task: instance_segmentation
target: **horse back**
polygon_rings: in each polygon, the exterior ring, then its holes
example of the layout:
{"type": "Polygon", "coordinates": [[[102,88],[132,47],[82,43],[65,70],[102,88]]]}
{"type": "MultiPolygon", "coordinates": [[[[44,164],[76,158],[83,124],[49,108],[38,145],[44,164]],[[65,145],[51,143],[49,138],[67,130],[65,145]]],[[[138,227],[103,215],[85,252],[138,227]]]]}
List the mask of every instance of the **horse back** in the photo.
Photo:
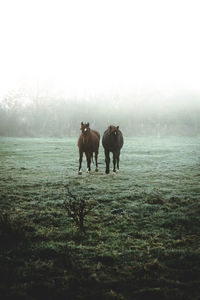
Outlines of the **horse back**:
{"type": "Polygon", "coordinates": [[[100,140],[100,136],[99,132],[95,130],[91,130],[92,132],[96,134],[99,140],[100,140]]]}
{"type": "Polygon", "coordinates": [[[97,131],[93,130],[91,130],[91,134],[89,142],[90,146],[92,150],[93,151],[99,150],[98,149],[99,147],[100,135],[97,131]]]}

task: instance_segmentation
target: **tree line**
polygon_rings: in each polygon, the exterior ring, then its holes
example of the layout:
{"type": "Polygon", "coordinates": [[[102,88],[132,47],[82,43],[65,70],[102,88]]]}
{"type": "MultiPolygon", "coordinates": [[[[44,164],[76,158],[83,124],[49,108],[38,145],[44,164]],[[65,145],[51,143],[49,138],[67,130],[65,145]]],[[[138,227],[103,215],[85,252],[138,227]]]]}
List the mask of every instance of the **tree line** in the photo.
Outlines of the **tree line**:
{"type": "Polygon", "coordinates": [[[66,99],[65,97],[40,95],[31,96],[22,91],[14,91],[7,94],[0,103],[0,136],[6,136],[37,137],[41,136],[54,137],[77,136],[80,132],[80,122],[90,122],[90,127],[99,130],[101,135],[107,127],[112,124],[120,126],[124,134],[128,136],[149,135],[165,136],[166,135],[198,135],[200,131],[200,120],[199,116],[200,110],[200,106],[189,105],[191,99],[187,98],[184,102],[180,100],[178,105],[173,105],[173,98],[160,102],[151,97],[145,100],[135,96],[131,96],[122,98],[115,96],[110,97],[95,96],[84,99],[74,97],[66,99]]]}

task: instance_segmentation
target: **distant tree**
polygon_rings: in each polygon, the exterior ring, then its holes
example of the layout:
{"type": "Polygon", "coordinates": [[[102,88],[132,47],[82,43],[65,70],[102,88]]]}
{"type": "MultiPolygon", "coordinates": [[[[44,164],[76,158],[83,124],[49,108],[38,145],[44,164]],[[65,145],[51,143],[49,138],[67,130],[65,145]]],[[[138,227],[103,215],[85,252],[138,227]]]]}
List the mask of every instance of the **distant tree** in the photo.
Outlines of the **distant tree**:
{"type": "Polygon", "coordinates": [[[24,113],[26,105],[27,100],[27,96],[23,91],[19,90],[17,91],[12,91],[7,94],[4,98],[1,103],[1,115],[3,115],[3,125],[1,120],[1,126],[3,126],[4,130],[4,134],[9,135],[19,136],[20,135],[24,135],[25,131],[25,127],[24,124],[26,120],[25,119],[25,115],[24,113]]]}

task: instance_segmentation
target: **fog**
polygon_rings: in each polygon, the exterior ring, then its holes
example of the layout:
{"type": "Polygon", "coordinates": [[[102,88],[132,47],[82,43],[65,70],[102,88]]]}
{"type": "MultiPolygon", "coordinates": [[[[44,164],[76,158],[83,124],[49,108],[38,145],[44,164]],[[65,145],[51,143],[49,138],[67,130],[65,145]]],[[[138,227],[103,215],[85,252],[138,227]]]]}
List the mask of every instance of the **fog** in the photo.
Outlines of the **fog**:
{"type": "Polygon", "coordinates": [[[200,50],[199,34],[200,22],[198,14],[199,8],[198,1],[191,0],[187,1],[160,1],[156,0],[148,1],[111,0],[107,1],[87,0],[83,1],[41,0],[17,0],[3,0],[0,4],[0,39],[1,43],[0,58],[0,135],[17,136],[60,136],[77,135],[80,131],[80,121],[86,121],[102,133],[109,124],[118,124],[126,135],[154,135],[158,136],[173,135],[198,135],[200,128],[199,114],[200,110],[200,60],[199,56],[200,50]]]}

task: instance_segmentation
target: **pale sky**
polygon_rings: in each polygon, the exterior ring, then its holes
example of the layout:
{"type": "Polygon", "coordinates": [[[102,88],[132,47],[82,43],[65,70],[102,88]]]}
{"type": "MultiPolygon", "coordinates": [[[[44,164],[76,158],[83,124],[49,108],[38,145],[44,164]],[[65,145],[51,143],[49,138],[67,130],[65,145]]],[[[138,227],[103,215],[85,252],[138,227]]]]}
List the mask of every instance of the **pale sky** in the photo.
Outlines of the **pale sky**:
{"type": "Polygon", "coordinates": [[[62,91],[67,95],[83,95],[97,93],[132,91],[136,89],[154,88],[165,89],[186,89],[200,91],[200,1],[186,0],[102,0],[0,0],[0,95],[19,86],[39,84],[48,86],[62,91]]]}

